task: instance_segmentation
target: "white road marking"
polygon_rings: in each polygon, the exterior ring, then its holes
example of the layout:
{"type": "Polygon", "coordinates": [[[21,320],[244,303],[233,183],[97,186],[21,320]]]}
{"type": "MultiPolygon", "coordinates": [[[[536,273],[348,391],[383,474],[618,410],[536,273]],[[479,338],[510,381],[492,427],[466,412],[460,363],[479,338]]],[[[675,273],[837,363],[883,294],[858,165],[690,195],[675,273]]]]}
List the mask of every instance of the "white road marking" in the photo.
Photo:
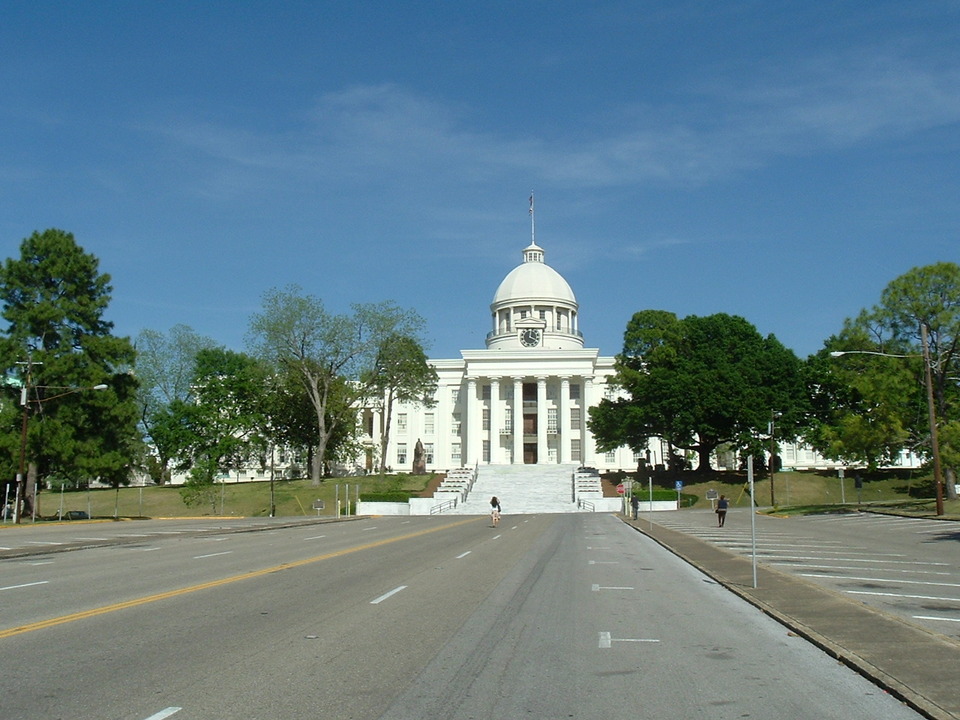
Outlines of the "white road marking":
{"type": "Polygon", "coordinates": [[[53,546],[59,546],[64,544],[60,542],[46,541],[27,541],[26,544],[38,545],[53,546]]]}
{"type": "Polygon", "coordinates": [[[398,587],[371,601],[370,604],[378,604],[396,594],[407,588],[409,586],[403,585],[398,587]]]}
{"type": "Polygon", "coordinates": [[[910,599],[915,599],[945,602],[953,602],[960,603],[960,598],[916,595],[899,593],[876,592],[870,591],[846,591],[847,594],[864,595],[910,599]]]}
{"type": "Polygon", "coordinates": [[[40,585],[46,584],[50,581],[38,581],[24,584],[2,587],[0,587],[0,591],[7,590],[17,589],[40,585]]]}
{"type": "Polygon", "coordinates": [[[601,631],[599,634],[599,649],[607,649],[611,648],[613,642],[625,642],[648,643],[659,643],[660,639],[644,638],[612,638],[610,632],[601,631]]]}
{"type": "Polygon", "coordinates": [[[456,559],[461,559],[465,557],[470,554],[471,554],[471,551],[467,551],[463,553],[457,556],[456,555],[456,559]]]}
{"type": "MultiPolygon", "coordinates": [[[[833,570],[870,570],[871,568],[856,567],[848,566],[839,566],[825,565],[813,562],[804,562],[800,563],[770,563],[771,565],[785,567],[833,570]]],[[[875,568],[879,572],[890,572],[933,575],[951,576],[953,573],[946,572],[885,568],[875,568]]]]}
{"type": "Polygon", "coordinates": [[[318,536],[314,536],[305,538],[305,540],[315,540],[322,539],[326,537],[326,535],[322,535],[318,536]]]}
{"type": "Polygon", "coordinates": [[[234,551],[225,551],[221,552],[195,556],[192,559],[203,559],[211,557],[220,556],[232,553],[234,551]]]}
{"type": "Polygon", "coordinates": [[[636,590],[632,587],[604,586],[600,586],[599,584],[592,584],[592,591],[609,590],[636,590]]]}
{"type": "Polygon", "coordinates": [[[807,577],[824,578],[838,580],[853,580],[871,582],[882,582],[884,581],[896,584],[928,585],[950,587],[960,587],[959,583],[948,583],[906,580],[891,578],[871,578],[852,576],[841,576],[827,575],[808,573],[800,573],[801,576],[807,577]]]}
{"type": "Polygon", "coordinates": [[[591,560],[587,562],[589,565],[602,564],[619,564],[619,562],[617,561],[597,561],[591,560]]]}
{"type": "MultiPolygon", "coordinates": [[[[937,567],[950,566],[950,563],[919,561],[915,561],[909,560],[905,561],[897,560],[888,560],[860,558],[846,557],[830,558],[833,561],[839,561],[865,563],[906,564],[913,566],[922,565],[927,565],[937,567]]],[[[809,556],[778,556],[777,559],[782,560],[814,560],[809,556]]],[[[769,557],[763,553],[758,553],[758,556],[769,557]]]]}
{"type": "Polygon", "coordinates": [[[914,619],[927,620],[935,620],[949,622],[960,622],[960,618],[950,618],[930,616],[913,616],[914,619]]]}
{"type": "Polygon", "coordinates": [[[183,708],[180,707],[168,707],[161,711],[152,715],[144,720],[163,720],[169,717],[178,712],[183,708]]]}
{"type": "Polygon", "coordinates": [[[55,562],[51,560],[46,560],[48,561],[41,561],[28,563],[28,565],[33,566],[38,566],[52,564],[55,562]]]}

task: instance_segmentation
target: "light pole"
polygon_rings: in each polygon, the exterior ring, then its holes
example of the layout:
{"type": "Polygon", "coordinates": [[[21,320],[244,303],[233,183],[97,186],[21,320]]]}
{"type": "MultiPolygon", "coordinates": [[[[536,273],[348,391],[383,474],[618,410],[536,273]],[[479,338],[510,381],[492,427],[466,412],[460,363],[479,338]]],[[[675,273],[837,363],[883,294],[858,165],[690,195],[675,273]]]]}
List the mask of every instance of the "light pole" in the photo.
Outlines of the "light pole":
{"type": "MultiPolygon", "coordinates": [[[[944,515],[943,485],[933,387],[927,330],[927,325],[923,322],[920,326],[923,362],[925,367],[924,379],[927,398],[929,428],[931,440],[931,452],[933,463],[936,501],[936,512],[937,516],[944,515]]],[[[883,357],[906,358],[918,357],[915,355],[895,354],[871,351],[834,351],[830,353],[831,357],[838,357],[849,354],[859,354],[874,355],[883,357]]]]}
{"type": "MultiPolygon", "coordinates": [[[[26,497],[26,450],[28,431],[29,405],[29,396],[30,390],[47,390],[52,389],[65,391],[42,399],[37,397],[36,402],[39,407],[42,403],[76,393],[88,390],[100,391],[109,388],[105,383],[90,387],[44,386],[30,384],[30,366],[37,363],[29,362],[26,378],[21,388],[22,421],[21,426],[21,438],[19,458],[19,470],[17,476],[17,497],[14,510],[16,524],[20,523],[22,518],[22,504],[26,497]]],[[[34,481],[31,513],[32,521],[36,521],[37,485],[34,481]]]]}
{"type": "MultiPolygon", "coordinates": [[[[774,482],[775,466],[775,451],[776,447],[775,438],[775,423],[777,418],[782,414],[771,409],[771,419],[769,427],[770,443],[770,459],[769,463],[770,477],[770,493],[771,507],[776,507],[775,498],[774,482]]],[[[789,505],[789,497],[788,502],[789,505]]]]}

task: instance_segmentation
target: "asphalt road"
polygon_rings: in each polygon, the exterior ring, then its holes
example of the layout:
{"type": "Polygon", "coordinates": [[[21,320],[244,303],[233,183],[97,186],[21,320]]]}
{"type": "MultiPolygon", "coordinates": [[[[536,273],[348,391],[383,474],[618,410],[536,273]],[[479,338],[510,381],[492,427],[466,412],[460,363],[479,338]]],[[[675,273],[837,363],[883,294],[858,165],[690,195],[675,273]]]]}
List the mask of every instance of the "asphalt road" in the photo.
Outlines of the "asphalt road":
{"type": "MultiPolygon", "coordinates": [[[[885,611],[953,639],[960,639],[960,527],[956,522],[875,514],[860,513],[789,517],[756,516],[756,554],[758,561],[782,571],[792,573],[841,593],[851,599],[885,611]]],[[[715,515],[705,511],[683,511],[676,513],[656,513],[652,519],[660,525],[684,532],[746,556],[752,556],[754,551],[749,512],[734,509],[729,513],[725,527],[717,529],[715,515]]]]}
{"type": "Polygon", "coordinates": [[[189,523],[137,523],[137,536],[92,541],[118,529],[118,525],[5,530],[0,545],[12,546],[20,542],[91,543],[87,549],[13,557],[0,561],[0,712],[3,720],[52,718],[140,720],[245,718],[457,719],[476,718],[745,718],[917,718],[915,713],[615,518],[600,514],[508,517],[494,530],[485,518],[379,518],[288,527],[268,522],[205,528],[189,523]]]}

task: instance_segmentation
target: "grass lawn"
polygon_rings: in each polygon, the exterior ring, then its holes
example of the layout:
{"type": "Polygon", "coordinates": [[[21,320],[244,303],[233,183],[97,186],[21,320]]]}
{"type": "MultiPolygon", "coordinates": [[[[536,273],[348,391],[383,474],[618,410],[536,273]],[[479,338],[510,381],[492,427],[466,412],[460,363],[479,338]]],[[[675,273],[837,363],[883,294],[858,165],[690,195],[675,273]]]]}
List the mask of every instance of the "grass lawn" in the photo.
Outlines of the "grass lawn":
{"type": "MultiPolygon", "coordinates": [[[[864,486],[858,491],[854,485],[854,479],[848,476],[841,481],[835,472],[815,471],[776,472],[773,514],[801,514],[850,511],[865,507],[874,510],[921,516],[935,515],[934,491],[932,475],[926,472],[895,470],[891,471],[862,472],[864,486]]],[[[702,474],[694,472],[658,474],[654,479],[654,488],[673,488],[676,480],[684,482],[682,492],[700,498],[694,507],[709,507],[710,501],[706,499],[706,491],[713,490],[728,497],[733,508],[750,506],[749,488],[746,473],[732,472],[702,474]]],[[[757,506],[771,510],[769,475],[757,473],[754,482],[757,506]]],[[[945,515],[960,520],[960,499],[945,502],[945,515]]],[[[613,483],[626,481],[625,477],[636,478],[635,472],[605,476],[613,483]]],[[[648,486],[647,481],[635,481],[635,489],[642,497],[648,486]]]]}
{"type": "MultiPolygon", "coordinates": [[[[854,511],[861,507],[907,515],[932,516],[936,513],[930,474],[905,471],[881,471],[863,474],[863,488],[858,492],[851,477],[843,479],[843,491],[836,473],[796,471],[777,473],[775,480],[776,506],[770,510],[770,483],[768,477],[754,480],[758,506],[779,515],[854,511]]],[[[62,495],[63,510],[87,511],[95,518],[209,517],[214,516],[261,517],[270,515],[270,482],[227,483],[218,487],[215,504],[185,506],[177,486],[154,486],[67,492],[62,495]]],[[[348,488],[352,512],[359,487],[360,494],[405,491],[414,495],[428,494],[440,479],[436,475],[402,475],[328,478],[318,486],[308,480],[280,481],[275,483],[276,516],[281,517],[315,517],[314,500],[322,500],[325,506],[320,516],[335,516],[338,493],[343,514],[348,488]]],[[[673,490],[676,479],[683,481],[683,494],[696,496],[694,507],[710,507],[706,494],[710,489],[728,497],[733,508],[748,508],[750,503],[746,473],[729,472],[705,474],[689,472],[679,474],[663,473],[654,478],[654,488],[673,490]]],[[[44,519],[56,519],[61,503],[61,495],[53,490],[40,493],[40,513],[44,519]]],[[[613,486],[637,478],[635,473],[605,474],[604,479],[613,486]]],[[[945,502],[945,516],[960,520],[960,500],[945,502]]],[[[636,481],[635,490],[642,498],[649,485],[644,481],[636,481]]]]}
{"type": "MultiPolygon", "coordinates": [[[[270,507],[270,482],[233,483],[229,481],[217,487],[215,506],[209,502],[202,505],[187,506],[181,498],[179,486],[153,486],[66,492],[62,494],[63,510],[88,511],[93,518],[114,518],[207,517],[214,516],[259,517],[268,516],[270,507]]],[[[310,480],[277,481],[274,491],[277,516],[318,516],[313,506],[315,500],[323,500],[325,508],[318,513],[322,516],[335,516],[338,490],[342,515],[345,511],[345,498],[349,494],[352,513],[359,486],[359,494],[392,491],[407,491],[415,495],[425,491],[434,479],[433,475],[412,475],[370,476],[326,479],[319,485],[313,485],[310,480]]],[[[55,491],[42,491],[39,498],[39,510],[44,519],[56,519],[61,506],[61,494],[55,491]]]]}

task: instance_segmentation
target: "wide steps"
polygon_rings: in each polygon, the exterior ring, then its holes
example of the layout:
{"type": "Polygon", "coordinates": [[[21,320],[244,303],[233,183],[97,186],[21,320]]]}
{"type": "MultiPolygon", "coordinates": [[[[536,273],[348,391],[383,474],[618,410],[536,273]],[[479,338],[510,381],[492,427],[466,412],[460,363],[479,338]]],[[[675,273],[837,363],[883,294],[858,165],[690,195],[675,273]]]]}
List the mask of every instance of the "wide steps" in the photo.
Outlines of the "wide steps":
{"type": "Polygon", "coordinates": [[[489,465],[480,467],[478,476],[465,501],[461,502],[452,513],[468,515],[490,514],[490,500],[494,495],[499,499],[504,515],[547,513],[569,513],[581,511],[573,500],[572,477],[576,466],[570,465],[545,466],[541,465],[489,465]]]}

